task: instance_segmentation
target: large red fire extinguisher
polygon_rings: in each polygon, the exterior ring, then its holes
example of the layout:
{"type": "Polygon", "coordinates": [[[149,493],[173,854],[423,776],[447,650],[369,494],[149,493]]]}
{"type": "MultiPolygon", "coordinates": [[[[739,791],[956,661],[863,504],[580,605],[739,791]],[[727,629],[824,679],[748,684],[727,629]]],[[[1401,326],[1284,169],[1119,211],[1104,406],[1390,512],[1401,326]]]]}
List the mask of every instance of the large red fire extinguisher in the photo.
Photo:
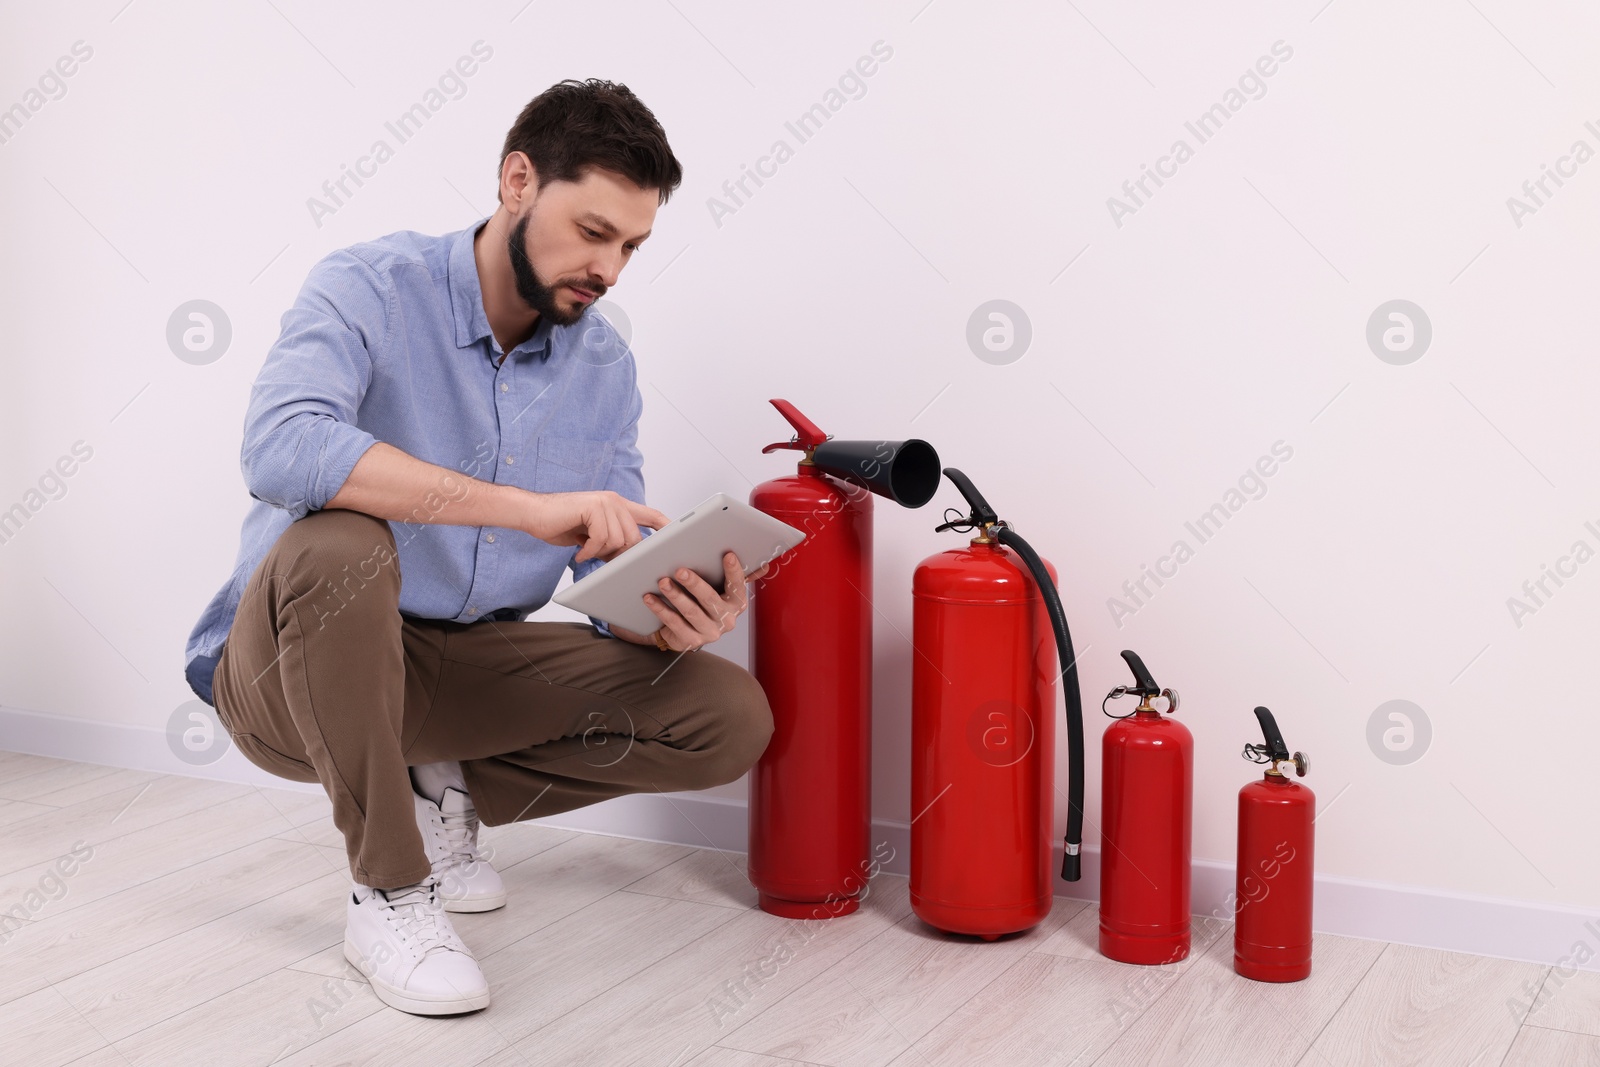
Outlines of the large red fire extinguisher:
{"type": "Polygon", "coordinates": [[[1298,750],[1291,756],[1270,710],[1258,706],[1254,709],[1265,739],[1264,745],[1246,744],[1243,755],[1252,762],[1272,764],[1261,779],[1246,784],[1239,792],[1234,969],[1243,977],[1266,982],[1292,982],[1307,978],[1311,972],[1312,944],[1314,793],[1307,787],[1290,780],[1281,768],[1290,763],[1298,777],[1305,777],[1307,758],[1298,750]]]}
{"type": "Polygon", "coordinates": [[[1055,681],[1063,677],[1069,742],[1069,798],[1062,878],[1079,879],[1083,780],[1081,710],[1074,657],[1052,567],[1002,520],[958,469],[943,471],[967,499],[971,511],[936,528],[976,532],[966,548],[942,552],[923,560],[914,573],[911,853],[910,900],[915,914],[935,928],[993,939],[1035,926],[1048,915],[1053,900],[1050,855],[1054,807],[1055,681]]]}
{"type": "Polygon", "coordinates": [[[939,461],[933,447],[922,441],[833,441],[785,399],[771,401],[796,430],[795,438],[763,448],[803,451],[796,474],[761,483],[751,492],[751,506],[802,530],[807,539],[772,562],[766,575],[755,583],[749,616],[752,672],[764,688],[774,719],[774,733],[750,775],[748,875],[763,911],[789,918],[830,918],[856,911],[869,871],[873,492],[915,509],[930,501],[938,485],[939,461]]]}
{"type": "Polygon", "coordinates": [[[1099,949],[1108,958],[1133,964],[1162,964],[1186,959],[1190,949],[1191,825],[1194,739],[1187,727],[1169,716],[1179,708],[1176,691],[1158,688],[1139,656],[1126,649],[1120,653],[1135,677],[1135,685],[1113,688],[1105,702],[1130,693],[1141,698],[1136,710],[1107,727],[1103,738],[1101,888],[1099,911],[1099,949]],[[1166,698],[1165,716],[1151,704],[1158,696],[1166,698]]]}

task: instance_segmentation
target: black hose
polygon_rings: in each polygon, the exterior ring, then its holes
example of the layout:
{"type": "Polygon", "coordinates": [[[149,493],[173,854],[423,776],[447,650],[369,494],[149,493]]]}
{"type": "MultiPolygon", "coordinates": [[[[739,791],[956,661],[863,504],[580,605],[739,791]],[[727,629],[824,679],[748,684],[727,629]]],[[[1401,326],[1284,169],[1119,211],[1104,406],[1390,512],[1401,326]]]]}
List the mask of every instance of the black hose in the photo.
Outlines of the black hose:
{"type": "Polygon", "coordinates": [[[1009,527],[1000,526],[997,540],[1017,551],[1027,565],[1042,593],[1055,635],[1061,668],[1069,746],[1068,818],[1064,841],[1062,879],[1077,882],[1081,877],[1081,847],[1085,772],[1081,698],[1075,657],[1064,611],[1056,588],[1042,560],[1030,545],[1009,527]]]}

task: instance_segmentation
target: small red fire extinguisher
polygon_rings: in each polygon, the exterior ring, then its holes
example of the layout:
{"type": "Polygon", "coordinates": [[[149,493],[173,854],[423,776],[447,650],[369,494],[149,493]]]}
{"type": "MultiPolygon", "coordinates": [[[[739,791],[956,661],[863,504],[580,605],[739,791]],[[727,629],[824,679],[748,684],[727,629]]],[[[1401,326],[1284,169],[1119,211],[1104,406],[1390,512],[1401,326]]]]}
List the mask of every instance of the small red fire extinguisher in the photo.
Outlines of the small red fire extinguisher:
{"type": "Polygon", "coordinates": [[[1101,890],[1099,910],[1099,949],[1107,958],[1132,964],[1161,964],[1182,961],[1190,952],[1191,825],[1194,739],[1187,727],[1169,716],[1179,708],[1177,692],[1158,688],[1138,654],[1125,649],[1121,654],[1134,675],[1135,685],[1113,688],[1105,702],[1130,694],[1141,698],[1137,708],[1108,727],[1103,735],[1101,890]],[[1156,697],[1166,698],[1165,716],[1151,704],[1156,697]]]}
{"type": "Polygon", "coordinates": [[[827,919],[855,912],[869,876],[873,494],[914,509],[928,502],[937,490],[940,461],[926,441],[832,440],[785,399],[770,401],[796,430],[792,440],[768,445],[763,452],[792,448],[803,453],[795,473],[760,483],[750,494],[753,507],[805,531],[807,539],[771,562],[768,574],[756,582],[750,610],[751,672],[762,686],[772,711],[775,732],[749,776],[748,875],[763,911],[791,919],[827,919]]]}
{"type": "Polygon", "coordinates": [[[976,533],[967,546],[925,558],[914,573],[910,902],[916,915],[936,929],[994,939],[1035,926],[1049,914],[1053,898],[1050,860],[1054,810],[1055,682],[1064,679],[1069,747],[1068,812],[1062,878],[1079,879],[1083,778],[1081,711],[1075,662],[1052,568],[994,512],[961,471],[946,467],[944,473],[964,495],[972,512],[936,527],[976,533]]]}
{"type": "Polygon", "coordinates": [[[1252,762],[1271,765],[1260,780],[1248,783],[1239,792],[1237,879],[1235,907],[1235,971],[1246,978],[1267,982],[1293,982],[1309,977],[1312,957],[1313,853],[1314,794],[1311,789],[1290,780],[1281,767],[1290,763],[1299,777],[1306,776],[1307,758],[1298,750],[1291,756],[1271,712],[1265,707],[1254,708],[1265,739],[1263,745],[1245,744],[1243,755],[1252,762]]]}

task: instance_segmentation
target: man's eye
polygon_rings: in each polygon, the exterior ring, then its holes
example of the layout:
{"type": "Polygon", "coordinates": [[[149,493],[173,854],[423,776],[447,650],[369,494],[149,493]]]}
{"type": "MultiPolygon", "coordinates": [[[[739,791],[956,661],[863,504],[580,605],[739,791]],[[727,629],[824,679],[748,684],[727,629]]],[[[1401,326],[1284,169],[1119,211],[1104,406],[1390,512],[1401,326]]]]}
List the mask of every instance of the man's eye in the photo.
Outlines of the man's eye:
{"type": "Polygon", "coordinates": [[[638,245],[629,244],[625,244],[624,249],[630,254],[638,250],[638,245]]]}
{"type": "Polygon", "coordinates": [[[591,229],[584,228],[585,235],[592,239],[597,239],[601,237],[601,234],[591,229]]]}

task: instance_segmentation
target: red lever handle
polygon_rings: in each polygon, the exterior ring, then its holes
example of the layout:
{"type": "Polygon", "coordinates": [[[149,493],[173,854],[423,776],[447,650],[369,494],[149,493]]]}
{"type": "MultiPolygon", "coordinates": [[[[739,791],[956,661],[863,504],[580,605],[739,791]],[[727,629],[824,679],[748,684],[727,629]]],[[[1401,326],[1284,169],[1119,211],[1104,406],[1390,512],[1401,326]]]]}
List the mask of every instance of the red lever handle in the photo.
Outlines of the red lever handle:
{"type": "Polygon", "coordinates": [[[790,402],[782,399],[769,400],[796,430],[796,440],[770,444],[762,449],[763,454],[779,449],[794,449],[807,451],[828,440],[830,435],[825,434],[790,402]]]}

